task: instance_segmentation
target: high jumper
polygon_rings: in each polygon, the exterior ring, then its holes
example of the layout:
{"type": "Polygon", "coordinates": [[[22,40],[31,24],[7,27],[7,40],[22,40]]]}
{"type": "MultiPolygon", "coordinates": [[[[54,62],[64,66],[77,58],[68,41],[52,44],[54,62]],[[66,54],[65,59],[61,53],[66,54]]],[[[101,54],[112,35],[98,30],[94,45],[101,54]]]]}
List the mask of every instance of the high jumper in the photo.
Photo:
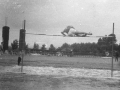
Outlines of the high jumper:
{"type": "Polygon", "coordinates": [[[77,31],[73,26],[68,26],[60,33],[64,36],[75,37],[86,37],[87,35],[91,35],[93,34],[89,32],[89,33],[77,31]]]}
{"type": "Polygon", "coordinates": [[[90,33],[82,32],[81,32],[77,30],[72,26],[67,26],[61,33],[61,35],[53,35],[45,34],[41,34],[29,33],[25,33],[28,34],[35,35],[39,35],[52,36],[56,36],[69,37],[114,37],[112,36],[106,36],[108,35],[102,36],[93,36],[92,33],[88,32],[90,33]]]}

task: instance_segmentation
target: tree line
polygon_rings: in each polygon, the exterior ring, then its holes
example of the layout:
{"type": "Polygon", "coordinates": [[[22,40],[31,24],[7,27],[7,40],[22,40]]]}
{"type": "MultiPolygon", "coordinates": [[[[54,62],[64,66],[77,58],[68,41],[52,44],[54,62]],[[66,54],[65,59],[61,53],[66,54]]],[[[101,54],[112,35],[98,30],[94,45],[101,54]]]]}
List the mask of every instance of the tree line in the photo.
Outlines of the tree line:
{"type": "MultiPolygon", "coordinates": [[[[33,48],[29,48],[29,46],[27,45],[25,45],[25,50],[26,52],[30,52],[31,50],[45,52],[51,54],[56,54],[58,52],[62,52],[64,54],[80,55],[90,55],[101,56],[105,56],[105,53],[108,52],[110,56],[112,52],[112,45],[113,43],[114,51],[118,51],[120,54],[120,44],[115,43],[117,42],[115,34],[109,34],[111,35],[107,35],[110,37],[105,36],[107,37],[103,37],[99,38],[97,43],[75,43],[71,44],[65,43],[61,46],[56,48],[52,43],[49,47],[50,48],[46,48],[46,46],[44,43],[40,48],[39,44],[35,43],[34,42],[33,48]]],[[[19,43],[17,39],[15,39],[11,44],[11,46],[9,46],[9,52],[14,51],[14,52],[18,52],[19,50],[19,43]]]]}
{"type": "MultiPolygon", "coordinates": [[[[68,54],[66,53],[70,54],[71,53],[75,55],[90,55],[101,56],[105,56],[107,51],[108,52],[110,57],[112,53],[112,44],[114,48],[113,47],[114,51],[118,51],[120,54],[120,44],[115,43],[117,42],[116,35],[114,34],[109,34],[107,37],[107,35],[104,37],[99,38],[97,42],[98,43],[75,43],[71,44],[65,43],[61,46],[57,48],[56,49],[52,43],[47,51],[55,53],[58,52],[63,52],[64,54],[68,54]]],[[[41,50],[44,51],[46,50],[45,43],[43,46],[42,44],[41,50]]],[[[34,47],[32,48],[36,48],[36,46],[40,46],[35,44],[34,43],[34,47]]]]}

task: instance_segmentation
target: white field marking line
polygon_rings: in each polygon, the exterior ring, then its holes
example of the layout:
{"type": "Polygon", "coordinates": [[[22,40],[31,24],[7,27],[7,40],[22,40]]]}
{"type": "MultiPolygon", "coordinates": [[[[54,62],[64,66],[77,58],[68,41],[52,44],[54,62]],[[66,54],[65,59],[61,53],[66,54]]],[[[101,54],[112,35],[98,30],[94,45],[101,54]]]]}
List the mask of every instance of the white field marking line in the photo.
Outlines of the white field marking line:
{"type": "MultiPolygon", "coordinates": [[[[97,69],[93,69],[77,68],[62,68],[46,67],[37,67],[29,66],[25,66],[24,65],[23,70],[22,74],[23,73],[30,75],[49,75],[58,76],[73,77],[88,77],[92,78],[107,79],[119,79],[120,81],[120,71],[114,71],[113,73],[113,77],[111,77],[111,70],[105,70],[97,69]]],[[[4,73],[8,72],[17,73],[21,73],[21,68],[21,66],[17,66],[18,65],[14,66],[8,66],[4,68],[0,69],[0,72],[4,73]]]]}
{"type": "Polygon", "coordinates": [[[113,57],[100,57],[106,59],[111,59],[113,57]]]}

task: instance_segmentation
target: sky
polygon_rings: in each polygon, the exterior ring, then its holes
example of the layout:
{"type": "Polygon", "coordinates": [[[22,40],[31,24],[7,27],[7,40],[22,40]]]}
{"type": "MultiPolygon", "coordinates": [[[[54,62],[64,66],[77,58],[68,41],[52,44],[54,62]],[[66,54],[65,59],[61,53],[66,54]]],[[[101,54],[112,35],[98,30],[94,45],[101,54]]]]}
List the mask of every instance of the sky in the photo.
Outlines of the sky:
{"type": "MultiPolygon", "coordinates": [[[[29,33],[37,33],[44,34],[42,33],[49,34],[60,35],[62,30],[67,26],[70,25],[74,26],[76,30],[84,32],[92,32],[94,36],[97,36],[102,35],[102,36],[111,34],[112,32],[113,26],[113,22],[115,25],[115,29],[114,33],[116,34],[117,39],[117,43],[120,43],[120,31],[119,33],[120,27],[120,0],[0,0],[0,26],[1,30],[0,32],[1,36],[0,38],[0,42],[2,42],[2,27],[5,26],[5,17],[7,17],[7,24],[10,28],[9,45],[10,45],[13,40],[18,39],[19,41],[19,34],[20,30],[22,27],[22,23],[25,18],[26,22],[26,32],[29,33]]],[[[57,47],[62,45],[63,43],[74,44],[72,43],[91,42],[97,42],[99,38],[90,38],[86,37],[82,38],[74,37],[54,37],[42,36],[30,35],[26,35],[26,43],[31,47],[33,46],[34,42],[35,42],[40,45],[40,47],[44,44],[46,44],[48,48],[50,44],[52,44],[57,47]]]]}

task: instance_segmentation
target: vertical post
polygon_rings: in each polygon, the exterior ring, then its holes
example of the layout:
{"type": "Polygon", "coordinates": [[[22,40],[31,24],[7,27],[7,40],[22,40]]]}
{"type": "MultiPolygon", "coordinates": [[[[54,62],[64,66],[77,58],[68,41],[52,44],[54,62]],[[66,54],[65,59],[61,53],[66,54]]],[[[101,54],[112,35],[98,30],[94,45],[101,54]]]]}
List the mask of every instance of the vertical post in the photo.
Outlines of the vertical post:
{"type": "Polygon", "coordinates": [[[7,23],[8,17],[5,17],[5,26],[7,26],[7,23]]]}
{"type": "Polygon", "coordinates": [[[24,19],[24,31],[25,29],[26,19],[25,21],[24,19]]]}
{"type": "Polygon", "coordinates": [[[21,72],[23,72],[23,61],[24,53],[22,49],[22,59],[21,57],[22,61],[21,72]]]}
{"type": "MultiPolygon", "coordinates": [[[[111,77],[113,77],[113,60],[114,48],[114,36],[112,38],[112,56],[111,69],[111,77]]],[[[114,35],[114,23],[113,24],[113,30],[112,34],[114,35]]]]}
{"type": "MultiPolygon", "coordinates": [[[[23,65],[24,53],[25,41],[25,37],[24,40],[22,43],[22,61],[21,72],[23,72],[23,65]]],[[[23,29],[25,30],[25,26],[26,20],[24,20],[24,28],[23,29]]],[[[24,33],[25,36],[25,31],[24,33]]]]}
{"type": "Polygon", "coordinates": [[[21,72],[23,72],[23,51],[21,51],[21,58],[22,62],[21,67],[21,72]]]}

